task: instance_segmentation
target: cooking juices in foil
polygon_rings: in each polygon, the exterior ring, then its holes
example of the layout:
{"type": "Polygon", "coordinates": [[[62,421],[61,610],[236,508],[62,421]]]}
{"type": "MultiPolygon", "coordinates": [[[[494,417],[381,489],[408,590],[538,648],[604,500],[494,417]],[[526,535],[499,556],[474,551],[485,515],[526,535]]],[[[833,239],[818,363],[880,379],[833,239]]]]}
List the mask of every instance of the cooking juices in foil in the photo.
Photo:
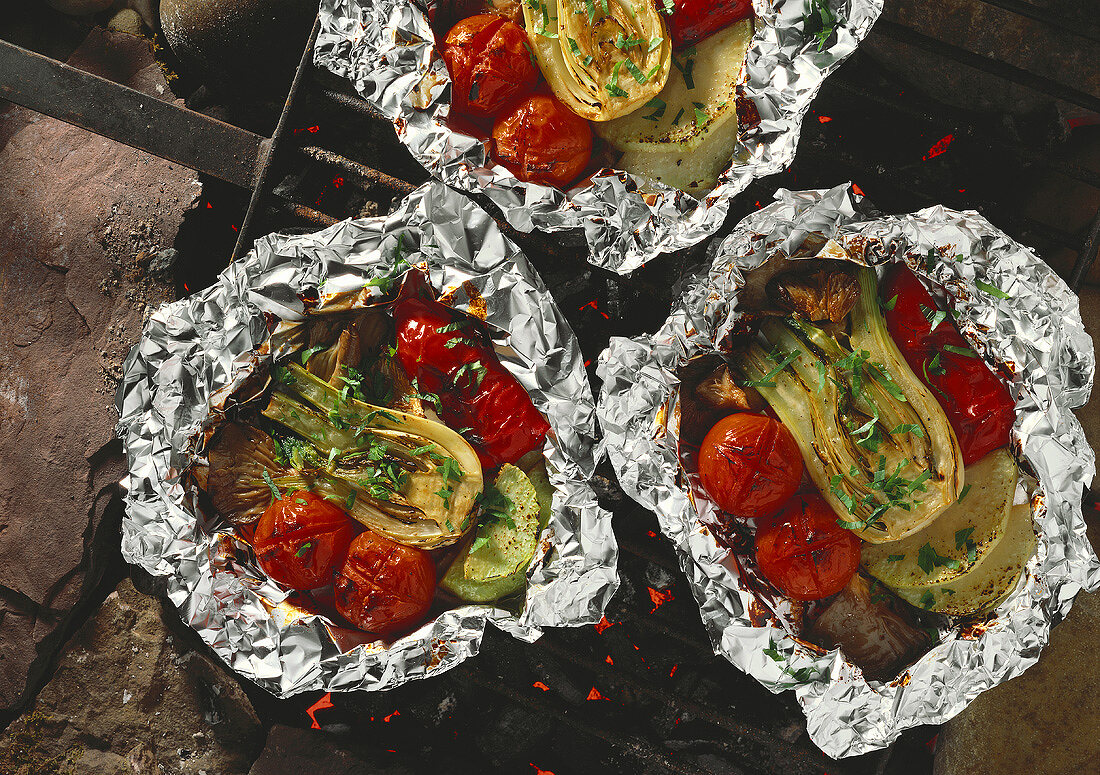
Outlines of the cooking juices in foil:
{"type": "Polygon", "coordinates": [[[575,626],[597,622],[617,586],[617,549],[609,513],[601,509],[588,482],[594,467],[594,403],[577,341],[538,276],[516,246],[501,235],[494,221],[467,197],[436,183],[415,191],[387,217],[345,221],[317,233],[300,236],[272,235],[258,241],[252,253],[227,268],[211,288],[154,312],[126,363],[116,403],[129,462],[121,549],[126,560],[167,579],[168,595],[183,617],[233,669],[281,697],[308,690],[386,689],[445,671],[477,652],[487,621],[525,641],[535,641],[543,626],[575,626]],[[272,360],[303,349],[306,317],[370,305],[383,299],[379,285],[391,285],[397,253],[411,265],[427,270],[430,283],[446,303],[485,320],[497,343],[500,357],[553,427],[543,450],[554,491],[552,517],[528,570],[528,583],[521,611],[485,605],[466,605],[448,610],[392,643],[371,640],[364,633],[342,630],[300,608],[259,570],[249,548],[205,504],[193,476],[203,443],[231,407],[259,393],[272,360]]]}
{"type": "Polygon", "coordinates": [[[638,181],[625,172],[605,169],[569,192],[517,180],[508,170],[491,162],[483,143],[448,127],[450,76],[437,48],[426,12],[408,0],[321,0],[321,29],[315,49],[315,63],[351,80],[361,95],[393,122],[401,140],[432,175],[464,191],[483,193],[501,209],[509,223],[521,231],[583,229],[592,264],[626,274],[661,254],[694,245],[716,231],[725,219],[730,201],[755,179],[783,171],[793,160],[803,118],[826,77],[852,53],[882,12],[882,0],[822,0],[832,14],[805,0],[753,0],[757,28],[746,58],[737,110],[742,124],[729,169],[721,175],[718,186],[701,201],[666,185],[649,194],[638,190],[638,181]],[[832,15],[831,27],[822,21],[832,15]]]}
{"type": "Polygon", "coordinates": [[[822,750],[834,757],[856,755],[888,745],[907,727],[944,722],[958,713],[981,692],[1015,676],[1035,662],[1052,626],[1065,616],[1077,591],[1100,588],[1100,565],[1086,537],[1080,498],[1094,474],[1094,456],[1071,409],[1086,403],[1095,368],[1092,343],[1083,326],[1076,297],[1045,263],[974,212],[932,207],[910,215],[879,217],[846,185],[828,191],[778,192],[776,202],[749,216],[716,248],[712,264],[684,281],[670,317],[656,335],[614,339],[598,361],[603,385],[597,412],[608,453],[625,491],[657,514],[662,530],[676,547],[716,651],[774,692],[793,689],[807,716],[809,735],[822,750]],[[1012,379],[1009,387],[1017,410],[1011,445],[1021,465],[1038,479],[1030,500],[1039,545],[1014,591],[989,616],[955,622],[933,617],[940,635],[934,646],[891,681],[870,681],[837,650],[826,651],[800,640],[790,601],[775,596],[752,564],[740,564],[707,527],[715,507],[689,490],[679,464],[678,368],[694,355],[718,352],[724,339],[738,328],[738,300],[750,272],[772,258],[810,258],[820,255],[875,266],[901,262],[948,292],[944,301],[972,348],[1012,379]]]}

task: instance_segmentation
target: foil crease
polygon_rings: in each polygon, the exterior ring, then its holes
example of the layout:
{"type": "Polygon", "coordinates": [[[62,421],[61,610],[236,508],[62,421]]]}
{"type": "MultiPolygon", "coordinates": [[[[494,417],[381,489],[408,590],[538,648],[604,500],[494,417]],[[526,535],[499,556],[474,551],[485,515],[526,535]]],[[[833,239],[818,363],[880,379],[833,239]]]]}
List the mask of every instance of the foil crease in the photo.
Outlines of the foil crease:
{"type": "Polygon", "coordinates": [[[947,722],[982,692],[1015,676],[1036,662],[1053,626],[1066,615],[1078,590],[1100,589],[1100,565],[1086,537],[1080,499],[1095,470],[1094,455],[1072,410],[1088,401],[1095,369],[1093,345],[1083,326],[1076,295],[1029,249],[1015,242],[977,213],[934,206],[909,215],[881,217],[847,185],[828,190],[777,193],[775,202],[745,218],[711,254],[712,262],[683,281],[669,318],[656,335],[613,339],[599,359],[598,374],[603,381],[597,412],[607,452],[626,493],[656,513],[662,530],[675,546],[716,652],[774,692],[792,689],[805,712],[809,736],[834,759],[888,746],[906,727],[947,722]],[[1019,460],[1036,474],[1038,494],[1032,500],[1038,547],[1017,587],[988,620],[966,628],[941,618],[940,641],[893,681],[870,681],[838,651],[816,650],[793,638],[798,630],[785,618],[784,599],[755,595],[706,526],[712,505],[689,494],[678,467],[678,366],[691,356],[713,351],[739,317],[737,301],[747,273],[772,257],[807,258],[819,253],[875,266],[902,260],[922,277],[942,284],[965,337],[981,356],[1015,374],[1009,386],[1017,407],[1012,444],[1019,460]],[[1003,291],[1005,299],[980,288],[979,282],[1003,291]]]}
{"type": "Polygon", "coordinates": [[[716,232],[725,220],[731,199],[746,189],[753,180],[782,171],[793,161],[803,119],[825,78],[847,58],[868,33],[882,11],[882,0],[824,0],[836,17],[835,32],[823,41],[813,32],[821,27],[806,0],[753,0],[758,25],[743,70],[743,96],[754,104],[761,123],[743,130],[732,155],[732,163],[713,191],[700,200],[666,185],[639,191],[639,180],[624,172],[604,168],[592,177],[591,182],[568,191],[517,180],[506,168],[493,164],[482,142],[446,127],[450,104],[450,79],[423,8],[409,0],[321,0],[321,27],[315,49],[315,63],[351,81],[360,94],[394,124],[399,138],[434,177],[467,192],[481,192],[497,205],[512,226],[522,231],[583,229],[591,264],[626,275],[661,254],[692,246],[716,232]]]}
{"type": "Polygon", "coordinates": [[[617,550],[610,513],[600,508],[589,481],[594,469],[594,401],[578,342],[540,279],[518,248],[500,233],[495,222],[467,196],[431,182],[408,196],[390,216],[346,221],[304,236],[270,235],[257,241],[250,254],[229,266],[209,289],[156,310],[126,362],[116,401],[120,417],[117,428],[129,455],[121,549],[125,560],[167,580],[168,595],[184,619],[234,670],[280,697],[311,690],[381,690],[444,672],[477,653],[487,622],[527,642],[536,640],[545,626],[576,626],[597,622],[618,585],[617,550]],[[301,349],[308,308],[301,298],[320,295],[319,312],[355,297],[378,297],[370,281],[392,270],[399,244],[405,260],[428,269],[431,284],[453,306],[485,317],[503,363],[518,378],[554,429],[543,450],[554,491],[552,517],[529,568],[526,598],[519,613],[488,605],[467,605],[448,611],[388,645],[381,641],[341,648],[321,616],[288,616],[280,605],[287,595],[260,572],[248,547],[203,509],[187,469],[198,460],[199,439],[217,422],[226,397],[244,386],[264,362],[301,349]]]}

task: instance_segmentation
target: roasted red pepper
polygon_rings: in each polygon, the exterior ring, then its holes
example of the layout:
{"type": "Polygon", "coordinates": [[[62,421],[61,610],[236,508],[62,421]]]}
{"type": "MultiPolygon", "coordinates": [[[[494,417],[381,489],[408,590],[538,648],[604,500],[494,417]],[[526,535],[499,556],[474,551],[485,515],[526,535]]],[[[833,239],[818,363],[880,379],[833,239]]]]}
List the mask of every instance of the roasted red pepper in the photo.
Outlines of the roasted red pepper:
{"type": "Polygon", "coordinates": [[[461,433],[478,452],[482,465],[487,468],[514,462],[543,443],[550,426],[532,403],[524,388],[500,362],[481,323],[473,318],[425,296],[426,291],[414,281],[405,285],[414,287],[413,293],[405,292],[394,308],[398,357],[409,376],[415,378],[418,391],[432,403],[438,398],[435,409],[445,423],[461,433]]]}
{"type": "Polygon", "coordinates": [[[938,309],[934,300],[915,275],[906,267],[899,265],[891,270],[882,285],[881,294],[888,330],[911,368],[932,390],[944,411],[958,439],[966,466],[977,461],[993,450],[1007,445],[1015,416],[1014,403],[1006,386],[971,348],[955,327],[949,315],[938,309]]]}
{"type": "Polygon", "coordinates": [[[669,29],[674,47],[691,45],[740,20],[752,17],[753,11],[751,0],[675,0],[672,13],[668,20],[669,29]]]}

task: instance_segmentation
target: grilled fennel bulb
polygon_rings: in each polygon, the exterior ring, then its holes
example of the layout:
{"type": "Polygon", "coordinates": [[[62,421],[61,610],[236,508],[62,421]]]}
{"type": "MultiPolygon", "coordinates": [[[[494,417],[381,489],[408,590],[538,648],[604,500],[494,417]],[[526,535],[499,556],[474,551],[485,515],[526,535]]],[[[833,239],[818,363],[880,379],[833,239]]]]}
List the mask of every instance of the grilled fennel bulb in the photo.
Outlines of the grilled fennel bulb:
{"type": "Polygon", "coordinates": [[[483,486],[483,473],[475,450],[457,433],[442,423],[355,400],[346,389],[338,390],[294,363],[280,372],[277,386],[263,415],[305,440],[285,450],[290,470],[274,478],[274,486],[287,489],[309,489],[342,505],[356,520],[398,542],[424,548],[434,548],[453,543],[473,526],[472,511],[483,486]]]}
{"type": "Polygon", "coordinates": [[[840,517],[841,523],[872,543],[895,541],[920,530],[956,501],[965,477],[960,448],[944,412],[926,387],[914,375],[888,333],[879,307],[875,275],[871,269],[860,269],[860,298],[850,316],[848,333],[834,333],[794,318],[770,319],[760,329],[771,351],[755,342],[733,366],[765,398],[796,439],[813,482],[840,517]]]}
{"type": "Polygon", "coordinates": [[[664,21],[652,0],[526,0],[523,4],[524,25],[541,70],[556,97],[579,116],[592,121],[606,121],[631,113],[659,93],[667,81],[671,65],[671,42],[664,21]]]}

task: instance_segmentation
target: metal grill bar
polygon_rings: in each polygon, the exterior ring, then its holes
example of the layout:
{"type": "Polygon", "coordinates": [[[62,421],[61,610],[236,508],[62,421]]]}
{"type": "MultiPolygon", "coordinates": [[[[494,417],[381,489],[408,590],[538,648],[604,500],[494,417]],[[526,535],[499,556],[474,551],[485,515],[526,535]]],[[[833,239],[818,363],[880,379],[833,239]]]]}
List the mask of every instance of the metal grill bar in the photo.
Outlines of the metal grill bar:
{"type": "Polygon", "coordinates": [[[910,44],[929,52],[957,62],[1086,109],[1100,114],[1100,98],[1065,85],[1059,82],[986,56],[980,55],[928,36],[915,30],[885,19],[880,19],[875,26],[876,30],[900,42],[910,44]]]}
{"type": "MultiPolygon", "coordinates": [[[[1096,25],[1093,19],[1083,17],[1071,18],[1052,12],[1046,8],[1042,8],[1020,0],[980,0],[986,4],[1001,8],[1017,15],[1037,21],[1050,26],[1060,31],[1094,42],[1100,42],[1100,26],[1096,25]]],[[[1064,12],[1065,8],[1058,8],[1059,12],[1064,12]]]]}

